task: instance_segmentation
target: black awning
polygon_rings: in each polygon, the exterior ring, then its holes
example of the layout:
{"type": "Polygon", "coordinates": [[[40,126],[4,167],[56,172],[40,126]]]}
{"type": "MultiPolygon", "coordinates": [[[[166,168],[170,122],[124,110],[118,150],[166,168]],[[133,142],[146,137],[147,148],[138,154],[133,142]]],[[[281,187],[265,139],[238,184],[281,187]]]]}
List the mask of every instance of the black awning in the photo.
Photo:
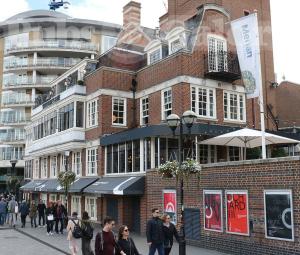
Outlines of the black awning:
{"type": "Polygon", "coordinates": [[[144,193],[145,177],[143,176],[125,176],[123,177],[104,177],[99,179],[95,182],[86,188],[85,188],[83,192],[85,193],[92,194],[101,194],[124,195],[143,195],[144,193]]]}
{"type": "MultiPolygon", "coordinates": [[[[149,137],[172,136],[174,135],[166,123],[161,125],[155,125],[139,128],[128,130],[114,134],[104,136],[100,138],[100,145],[103,146],[135,140],[149,137]]],[[[231,132],[240,129],[240,127],[236,127],[220,125],[213,125],[209,124],[195,123],[191,129],[191,135],[201,135],[216,136],[231,132]]],[[[183,133],[187,134],[189,133],[188,129],[184,125],[183,133]]],[[[179,133],[179,128],[176,129],[176,135],[180,134],[179,133]]]]}
{"type": "Polygon", "coordinates": [[[84,189],[98,180],[98,177],[87,177],[85,178],[79,178],[74,181],[74,182],[71,186],[69,190],[69,192],[74,193],[79,193],[83,191],[84,189]]]}
{"type": "Polygon", "coordinates": [[[46,182],[46,180],[33,180],[23,186],[19,188],[22,190],[25,191],[35,191],[35,188],[40,186],[46,182]]]}
{"type": "Polygon", "coordinates": [[[57,179],[48,179],[46,182],[41,185],[36,187],[35,190],[35,191],[44,192],[48,192],[59,193],[64,192],[59,184],[57,179]]]}

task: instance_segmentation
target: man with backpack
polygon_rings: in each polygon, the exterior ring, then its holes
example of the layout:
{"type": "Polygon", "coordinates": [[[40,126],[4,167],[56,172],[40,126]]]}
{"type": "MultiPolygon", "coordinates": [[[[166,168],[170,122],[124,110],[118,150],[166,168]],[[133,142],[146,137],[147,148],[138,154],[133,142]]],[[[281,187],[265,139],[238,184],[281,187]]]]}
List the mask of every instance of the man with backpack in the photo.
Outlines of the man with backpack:
{"type": "Polygon", "coordinates": [[[78,240],[81,238],[82,238],[82,231],[79,225],[79,221],[77,217],[78,216],[77,212],[73,212],[72,214],[72,218],[68,221],[67,230],[67,239],[69,242],[69,246],[72,255],[76,255],[79,250],[78,240]]]}
{"type": "MultiPolygon", "coordinates": [[[[114,255],[114,251],[116,247],[118,247],[117,241],[115,236],[112,230],[115,225],[115,221],[110,217],[106,217],[104,220],[103,224],[104,226],[102,230],[96,235],[95,246],[95,255],[114,255]]],[[[123,255],[127,255],[120,249],[121,250],[120,254],[123,255]]]]}
{"type": "Polygon", "coordinates": [[[82,255],[94,255],[94,254],[91,248],[91,240],[93,237],[93,230],[94,230],[91,225],[90,218],[88,214],[88,212],[84,211],[82,215],[81,225],[82,233],[82,255]]]}

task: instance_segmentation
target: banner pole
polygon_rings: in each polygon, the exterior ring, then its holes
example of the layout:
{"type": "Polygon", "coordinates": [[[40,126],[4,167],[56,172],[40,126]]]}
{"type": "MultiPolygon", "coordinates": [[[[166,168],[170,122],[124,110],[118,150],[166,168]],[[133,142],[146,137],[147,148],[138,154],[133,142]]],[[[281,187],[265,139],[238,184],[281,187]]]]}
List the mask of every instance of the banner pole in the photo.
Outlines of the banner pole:
{"type": "Polygon", "coordinates": [[[262,84],[260,87],[259,103],[260,107],[260,115],[261,125],[262,143],[262,159],[266,159],[266,148],[265,131],[265,119],[264,106],[264,102],[263,93],[262,84]]]}

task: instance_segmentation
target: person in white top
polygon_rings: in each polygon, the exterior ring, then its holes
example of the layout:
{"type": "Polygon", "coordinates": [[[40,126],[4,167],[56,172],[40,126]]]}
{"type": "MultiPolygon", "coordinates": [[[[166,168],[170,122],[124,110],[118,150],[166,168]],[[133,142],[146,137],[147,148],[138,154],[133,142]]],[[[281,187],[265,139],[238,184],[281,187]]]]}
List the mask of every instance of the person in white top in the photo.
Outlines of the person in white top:
{"type": "Polygon", "coordinates": [[[80,239],[78,239],[74,238],[73,233],[75,226],[75,224],[78,224],[79,226],[79,219],[76,217],[78,216],[77,212],[73,212],[72,214],[72,218],[68,221],[67,229],[66,227],[67,233],[67,239],[69,242],[69,246],[72,255],[76,255],[79,250],[79,247],[78,243],[80,239]]]}

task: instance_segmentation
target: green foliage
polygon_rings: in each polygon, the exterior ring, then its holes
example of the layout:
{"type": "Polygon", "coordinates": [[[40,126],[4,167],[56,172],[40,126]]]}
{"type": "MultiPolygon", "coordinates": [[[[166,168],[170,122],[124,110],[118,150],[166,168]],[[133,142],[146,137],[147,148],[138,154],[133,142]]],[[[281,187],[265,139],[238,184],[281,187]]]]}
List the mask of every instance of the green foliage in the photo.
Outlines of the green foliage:
{"type": "Polygon", "coordinates": [[[179,169],[179,165],[177,161],[168,161],[164,164],[160,165],[158,171],[160,175],[164,178],[169,178],[176,177],[178,174],[179,169]]]}
{"type": "Polygon", "coordinates": [[[77,83],[79,85],[84,86],[85,84],[83,80],[78,80],[77,83]]]}
{"type": "Polygon", "coordinates": [[[197,174],[201,172],[201,165],[196,161],[192,159],[187,158],[182,164],[180,168],[178,161],[168,161],[164,164],[163,164],[159,167],[158,171],[163,178],[170,178],[174,177],[179,178],[177,177],[187,176],[191,174],[197,174]]]}
{"type": "Polygon", "coordinates": [[[59,183],[63,188],[65,192],[65,194],[68,194],[69,189],[71,185],[75,180],[76,176],[74,172],[68,171],[64,172],[60,172],[58,175],[58,181],[59,183]]]}
{"type": "Polygon", "coordinates": [[[20,185],[20,180],[18,178],[14,177],[10,177],[7,181],[7,187],[9,192],[16,193],[17,189],[20,185]]]}
{"type": "Polygon", "coordinates": [[[261,153],[262,155],[261,148],[259,147],[255,148],[251,148],[249,149],[248,147],[247,152],[247,160],[252,160],[261,158],[261,153]]]}
{"type": "Polygon", "coordinates": [[[284,149],[282,148],[274,148],[271,153],[271,157],[274,158],[285,157],[289,156],[288,155],[284,149]]]}

